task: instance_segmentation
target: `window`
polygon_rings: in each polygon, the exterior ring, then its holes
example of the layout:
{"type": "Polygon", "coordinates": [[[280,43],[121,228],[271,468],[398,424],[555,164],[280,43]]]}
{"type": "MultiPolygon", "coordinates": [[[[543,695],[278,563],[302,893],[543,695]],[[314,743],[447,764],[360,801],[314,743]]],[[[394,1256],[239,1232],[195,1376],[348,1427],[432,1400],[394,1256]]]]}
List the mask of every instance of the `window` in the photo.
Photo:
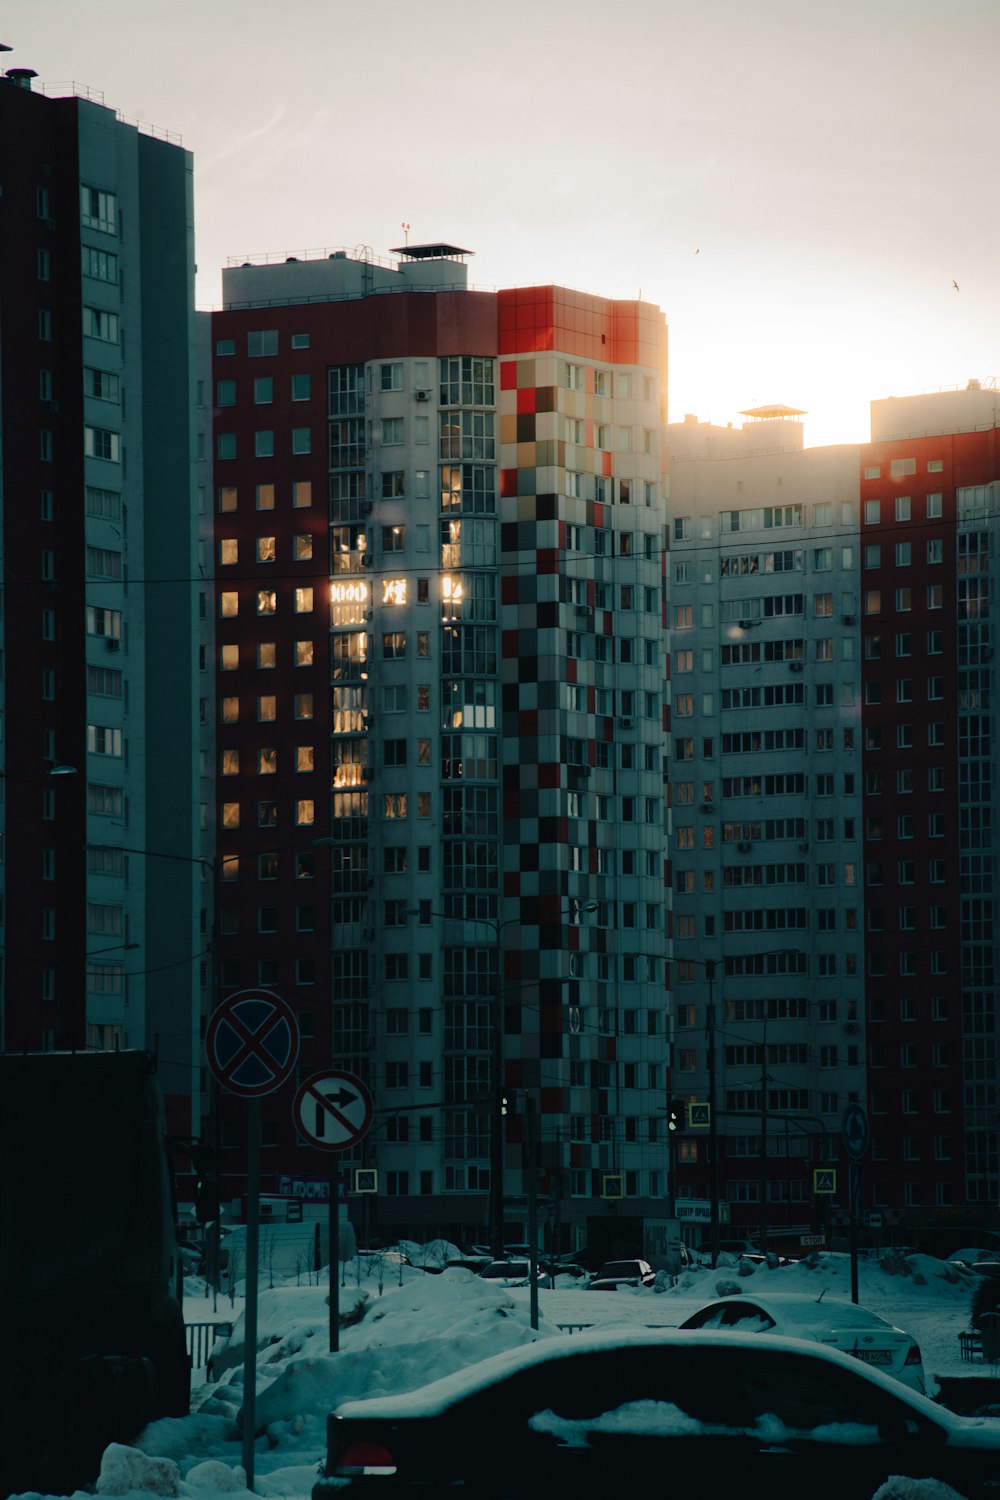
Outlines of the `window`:
{"type": "Polygon", "coordinates": [[[291,394],[293,402],[309,400],[311,396],[311,377],[308,373],[292,374],[291,385],[291,394]]]}
{"type": "Polygon", "coordinates": [[[292,544],[292,554],[295,561],[311,560],[313,556],[313,536],[309,533],[298,533],[293,535],[292,544]]]}
{"type": "Polygon", "coordinates": [[[81,184],[81,222],[84,227],[111,234],[117,234],[117,197],[115,193],[81,184]]]}
{"type": "Polygon", "coordinates": [[[926,548],[927,564],[939,564],[943,563],[943,539],[939,538],[932,538],[927,541],[926,548]]]}
{"type": "MultiPolygon", "coordinates": [[[[111,252],[84,245],[82,249],[82,274],[94,279],[113,284],[118,284],[118,257],[111,252]]],[[[49,279],[47,276],[43,278],[39,272],[39,279],[49,279]]]]}
{"type": "MultiPolygon", "coordinates": [[[[911,518],[911,497],[907,496],[897,496],[895,500],[894,512],[896,522],[908,522],[911,518]]],[[[897,461],[893,461],[894,466],[897,461]]]]}
{"type": "Polygon", "coordinates": [[[84,450],[85,456],[115,463],[121,463],[121,439],[120,434],[100,428],[84,426],[84,450]]]}
{"type": "Polygon", "coordinates": [[[293,481],[292,493],[293,508],[305,508],[312,506],[312,480],[293,481]]]}
{"type": "Polygon", "coordinates": [[[274,453],[274,435],[273,430],[257,430],[254,435],[254,452],[256,457],[272,457],[274,453]]]}
{"type": "Polygon", "coordinates": [[[98,308],[86,306],[83,309],[83,332],[85,336],[115,344],[119,343],[119,320],[117,314],[98,308]]]}
{"type": "Polygon", "coordinates": [[[912,557],[912,544],[908,541],[903,542],[898,542],[895,546],[895,562],[897,567],[907,567],[911,565],[912,557]]]}
{"type": "Polygon", "coordinates": [[[926,498],[926,513],[928,519],[937,519],[942,517],[943,512],[942,508],[943,496],[941,493],[929,493],[926,498]]]}
{"type": "Polygon", "coordinates": [[[381,440],[384,445],[395,445],[402,444],[404,436],[404,423],[402,417],[382,418],[381,425],[381,440]]]}
{"type": "Polygon", "coordinates": [[[294,643],[293,651],[294,663],[296,667],[312,666],[314,659],[314,643],[310,640],[299,640],[294,643]]]}
{"type": "Polygon", "coordinates": [[[254,404],[271,404],[273,400],[273,377],[256,377],[253,382],[254,404]]]}
{"type": "MultiPolygon", "coordinates": [[[[120,383],[118,375],[99,368],[86,366],[84,370],[84,395],[116,404],[120,403],[120,383]]],[[[47,394],[51,396],[51,388],[47,394]]]]}
{"type": "Polygon", "coordinates": [[[297,455],[305,455],[311,453],[311,428],[292,428],[292,454],[297,455]]]}
{"type": "Polygon", "coordinates": [[[249,357],[264,357],[278,354],[278,330],[262,330],[247,333],[247,353],[249,357]]]}

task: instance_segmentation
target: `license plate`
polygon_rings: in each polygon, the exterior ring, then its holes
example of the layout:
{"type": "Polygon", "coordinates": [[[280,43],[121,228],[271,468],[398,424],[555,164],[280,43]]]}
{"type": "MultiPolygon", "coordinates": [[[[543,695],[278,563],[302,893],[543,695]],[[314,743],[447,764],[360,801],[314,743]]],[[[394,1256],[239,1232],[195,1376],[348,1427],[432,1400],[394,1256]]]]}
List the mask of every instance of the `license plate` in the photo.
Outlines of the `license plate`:
{"type": "Polygon", "coordinates": [[[858,1358],[864,1362],[881,1365],[890,1365],[892,1362],[892,1355],[890,1351],[884,1350],[853,1350],[852,1352],[858,1358]]]}

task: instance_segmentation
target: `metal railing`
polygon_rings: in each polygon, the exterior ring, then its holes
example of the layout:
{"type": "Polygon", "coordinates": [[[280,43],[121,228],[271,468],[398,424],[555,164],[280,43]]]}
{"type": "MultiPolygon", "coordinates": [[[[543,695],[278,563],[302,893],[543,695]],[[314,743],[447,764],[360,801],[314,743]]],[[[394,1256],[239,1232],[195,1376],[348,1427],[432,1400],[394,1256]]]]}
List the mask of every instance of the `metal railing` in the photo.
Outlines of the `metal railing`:
{"type": "Polygon", "coordinates": [[[187,1347],[192,1369],[197,1370],[206,1366],[216,1338],[227,1336],[232,1332],[232,1323],[228,1321],[186,1323],[185,1328],[187,1347]]]}

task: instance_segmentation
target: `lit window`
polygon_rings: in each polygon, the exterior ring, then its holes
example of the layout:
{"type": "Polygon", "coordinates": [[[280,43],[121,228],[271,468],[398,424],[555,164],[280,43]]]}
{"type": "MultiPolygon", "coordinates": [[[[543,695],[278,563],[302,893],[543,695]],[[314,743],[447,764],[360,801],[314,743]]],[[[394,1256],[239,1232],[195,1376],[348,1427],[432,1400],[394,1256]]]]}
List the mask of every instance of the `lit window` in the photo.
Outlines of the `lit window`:
{"type": "Polygon", "coordinates": [[[276,706],[277,700],[275,695],[258,695],[257,704],[257,717],[260,722],[273,722],[276,718],[276,706]]]}
{"type": "Polygon", "coordinates": [[[234,723],[239,721],[239,696],[227,696],[222,698],[220,708],[220,716],[223,723],[234,723]]]}
{"type": "Polygon", "coordinates": [[[256,491],[256,506],[258,510],[269,510],[274,509],[275,501],[275,486],[271,483],[257,484],[256,491]]]}
{"type": "Polygon", "coordinates": [[[238,563],[238,539],[232,538],[219,540],[219,560],[221,565],[232,565],[238,563]]]}
{"type": "Polygon", "coordinates": [[[238,775],[240,767],[238,747],[230,749],[224,749],[221,753],[221,772],[223,776],[238,775]]]}
{"type": "Polygon", "coordinates": [[[306,587],[296,587],[294,595],[294,613],[305,613],[313,611],[314,592],[312,586],[306,587]]]}
{"type": "Polygon", "coordinates": [[[259,669],[274,669],[277,663],[276,642],[259,642],[257,649],[257,664],[259,669]]]}
{"type": "Polygon", "coordinates": [[[276,590],[257,590],[257,612],[258,616],[273,615],[276,611],[276,590]]]}
{"type": "Polygon", "coordinates": [[[312,482],[308,480],[293,481],[293,508],[306,508],[312,505],[312,482]]]}
{"type": "Polygon", "coordinates": [[[258,773],[262,775],[277,774],[277,750],[273,748],[259,748],[258,753],[258,773]]]}
{"type": "Polygon", "coordinates": [[[313,665],[314,657],[314,643],[310,640],[301,640],[294,643],[294,662],[297,667],[313,665]]]}
{"type": "Polygon", "coordinates": [[[296,749],[296,772],[310,772],[314,770],[314,746],[298,746],[296,749]]]}
{"type": "Polygon", "coordinates": [[[234,644],[220,646],[220,670],[224,671],[237,670],[239,663],[239,646],[234,644]]]}
{"type": "Polygon", "coordinates": [[[293,535],[293,560],[312,560],[313,552],[313,539],[311,533],[301,533],[293,535]]]}
{"type": "Polygon", "coordinates": [[[220,595],[219,609],[220,617],[225,618],[231,618],[238,615],[239,603],[239,595],[237,591],[223,591],[220,595]]]}

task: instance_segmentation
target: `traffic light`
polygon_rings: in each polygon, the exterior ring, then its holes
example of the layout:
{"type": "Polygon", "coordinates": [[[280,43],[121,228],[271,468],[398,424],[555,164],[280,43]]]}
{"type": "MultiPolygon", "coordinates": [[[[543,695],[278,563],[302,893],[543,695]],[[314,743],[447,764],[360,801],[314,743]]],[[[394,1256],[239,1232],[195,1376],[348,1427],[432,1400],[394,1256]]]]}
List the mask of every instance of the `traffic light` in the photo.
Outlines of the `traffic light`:
{"type": "Polygon", "coordinates": [[[669,1099],[667,1109],[667,1128],[670,1133],[684,1131],[686,1123],[686,1105],[683,1099],[669,1099]]]}

